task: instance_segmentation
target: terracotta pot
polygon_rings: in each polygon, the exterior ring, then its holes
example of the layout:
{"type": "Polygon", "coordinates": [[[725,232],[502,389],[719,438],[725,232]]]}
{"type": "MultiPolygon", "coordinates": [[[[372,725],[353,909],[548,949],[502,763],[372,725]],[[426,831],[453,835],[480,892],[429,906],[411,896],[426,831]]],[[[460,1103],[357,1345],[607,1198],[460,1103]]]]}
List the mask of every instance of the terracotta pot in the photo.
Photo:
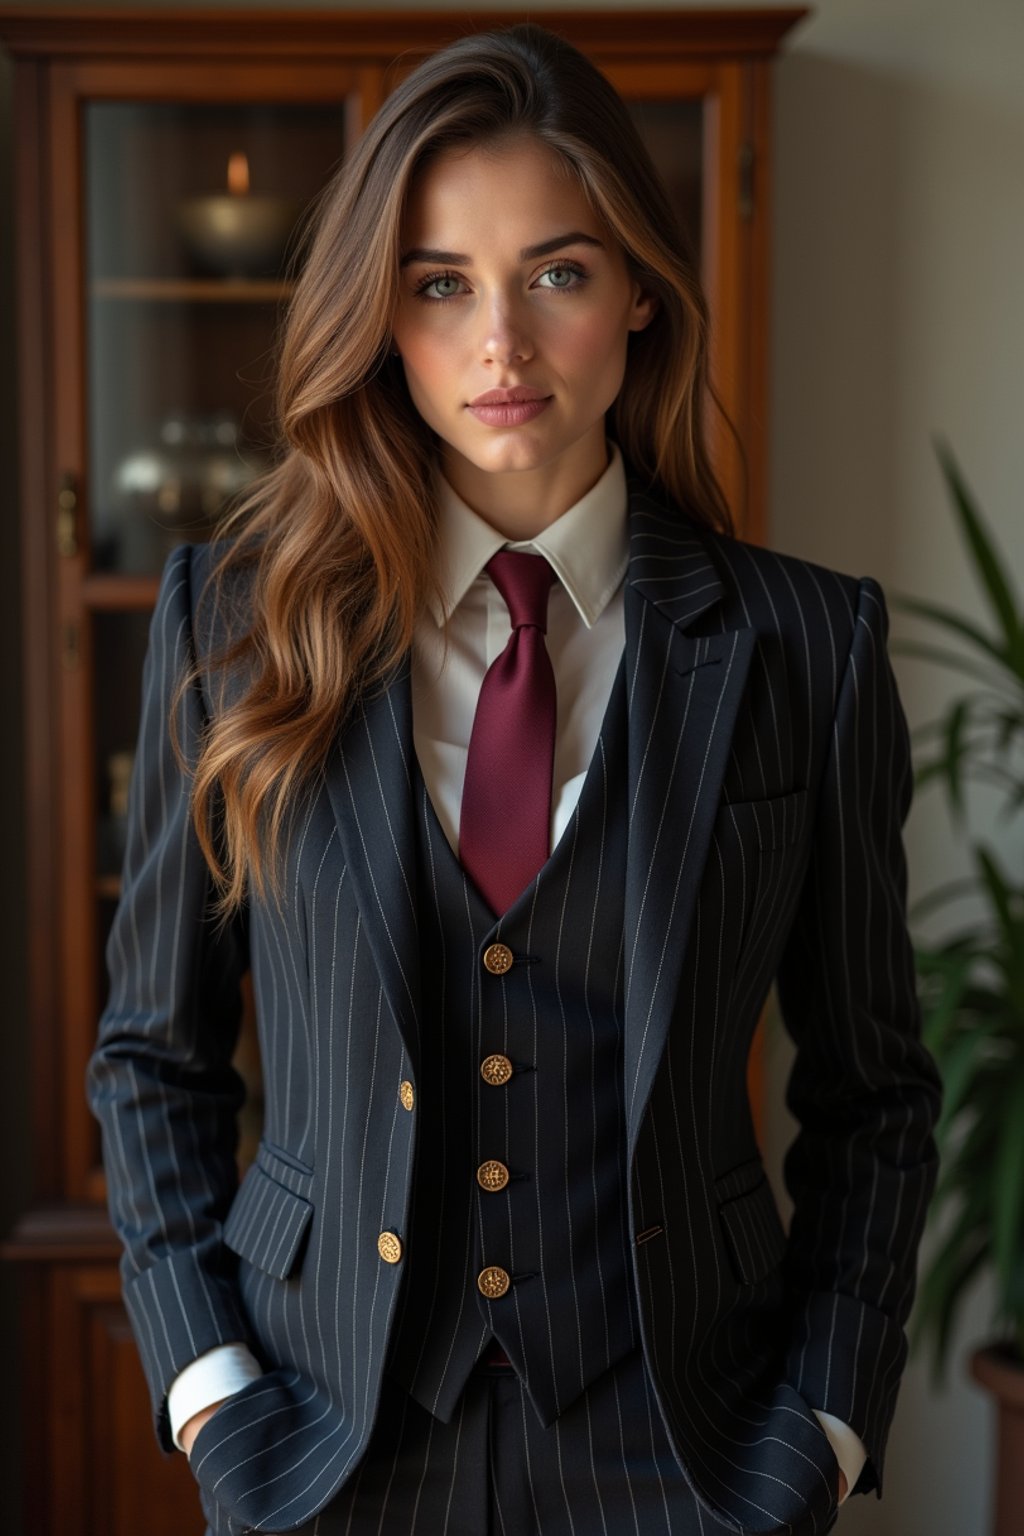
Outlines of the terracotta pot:
{"type": "Polygon", "coordinates": [[[1024,1362],[1005,1344],[995,1344],[977,1350],[971,1358],[970,1366],[973,1377],[995,1396],[998,1409],[998,1444],[995,1495],[992,1536],[1020,1536],[1024,1526],[1024,1362]]]}

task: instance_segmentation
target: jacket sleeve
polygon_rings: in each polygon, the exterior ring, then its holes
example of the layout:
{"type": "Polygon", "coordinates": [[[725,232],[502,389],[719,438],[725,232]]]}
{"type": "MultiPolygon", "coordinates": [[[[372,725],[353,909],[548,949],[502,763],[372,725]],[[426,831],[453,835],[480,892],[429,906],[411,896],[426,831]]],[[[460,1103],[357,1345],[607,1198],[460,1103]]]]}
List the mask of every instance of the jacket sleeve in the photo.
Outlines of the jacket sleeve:
{"type": "Polygon", "coordinates": [[[916,1253],[938,1166],[932,1132],[940,1105],[940,1084],[933,1061],[921,1043],[913,951],[906,924],[906,868],[901,833],[913,793],[909,737],[886,648],[888,621],[882,590],[870,577],[860,582],[850,647],[838,693],[818,798],[811,854],[800,902],[776,978],[781,1013],[797,1049],[786,1099],[800,1126],[785,1162],[785,1182],[795,1204],[785,1264],[794,1307],[786,1377],[809,1404],[847,1422],[866,1444],[869,1458],[856,1488],[881,1490],[884,1450],[906,1354],[905,1326],[915,1290],[916,1253]]]}
{"type": "MultiPolygon", "coordinates": [[[[172,1448],[165,1401],[169,1385],[183,1367],[217,1344],[250,1340],[233,1280],[232,1256],[221,1244],[221,1225],[237,1185],[235,1152],[242,1085],[231,1064],[241,1014],[240,981],[246,962],[244,919],[219,924],[211,914],[212,884],[189,814],[189,777],[175,758],[169,720],[178,680],[192,662],[193,550],[187,546],[174,551],[166,566],[151,627],[144,673],[141,721],[129,803],[129,822],[121,898],[106,951],[111,988],[88,1073],[88,1100],[101,1125],[110,1212],[123,1244],[123,1295],[146,1373],[162,1445],[172,1448]]],[[[177,704],[178,734],[187,762],[192,763],[206,718],[201,688],[196,682],[177,704]]]]}

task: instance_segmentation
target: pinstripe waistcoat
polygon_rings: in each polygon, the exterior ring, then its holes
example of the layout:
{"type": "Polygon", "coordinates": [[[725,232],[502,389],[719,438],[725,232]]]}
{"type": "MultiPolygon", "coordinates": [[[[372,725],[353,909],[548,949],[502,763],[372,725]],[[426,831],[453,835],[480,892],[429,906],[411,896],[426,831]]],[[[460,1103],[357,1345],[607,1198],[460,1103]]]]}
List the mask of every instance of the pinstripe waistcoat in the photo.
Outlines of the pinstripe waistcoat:
{"type": "MultiPolygon", "coordinates": [[[[834,1518],[836,1462],[812,1408],[834,1412],[860,1435],[870,1453],[860,1488],[877,1486],[904,1354],[916,1250],[934,1171],[935,1070],[920,1044],[900,833],[911,791],[907,731],[886,654],[885,605],[879,587],[695,527],[630,484],[630,558],[624,586],[625,768],[615,817],[626,828],[622,879],[622,1080],[629,1273],[641,1342],[674,1449],[699,1498],[736,1532],[822,1532],[834,1518]],[[795,1211],[787,1236],[759,1160],[746,1089],[746,1060],[755,1023],[773,978],[798,1052],[788,1095],[801,1127],[785,1163],[795,1211]]],[[[187,787],[166,724],[182,666],[245,616],[245,583],[215,613],[197,604],[210,555],[186,547],[169,560],[152,625],[121,902],[108,949],[111,993],[91,1067],[91,1104],[102,1122],[112,1214],[125,1242],[124,1294],[167,1445],[166,1391],[175,1374],[217,1344],[244,1340],[267,1373],[231,1399],[199,1432],[190,1461],[220,1529],[283,1531],[307,1522],[352,1472],[370,1435],[410,1258],[414,1169],[419,1182],[433,1175],[418,1153],[421,1115],[402,1106],[401,1084],[420,1090],[432,1042],[425,1035],[408,658],[340,731],[323,773],[292,806],[281,907],[254,900],[228,928],[210,921],[211,883],[189,820],[187,787]],[[238,1083],[230,1065],[238,1021],[238,977],[251,967],[267,1098],[261,1149],[239,1188],[234,1163],[238,1083]],[[410,1244],[400,1263],[384,1263],[377,1238],[384,1232],[410,1244]]],[[[206,666],[177,704],[186,762],[219,698],[206,666]]],[[[515,943],[528,959],[533,942],[514,908],[515,943]]]]}
{"type": "Polygon", "coordinates": [[[447,1422],[484,1342],[494,1334],[519,1372],[542,1422],[549,1424],[597,1376],[638,1343],[629,1251],[623,1083],[623,884],[626,861],[626,704],[624,664],[619,666],[588,773],[572,816],[549,860],[500,921],[501,942],[511,951],[511,967],[493,975],[482,961],[500,926],[459,863],[430,803],[415,757],[412,764],[417,833],[420,946],[420,1076],[416,1104],[420,1118],[401,1316],[392,1346],[392,1370],[427,1410],[447,1422]],[[486,1301],[476,1277],[494,1264],[512,1277],[506,1295],[486,1301]],[[479,1069],[496,1052],[514,1064],[509,1082],[492,1086],[479,1069]],[[504,1188],[483,1188],[474,1173],[497,1161],[509,1174],[504,1188]]]}

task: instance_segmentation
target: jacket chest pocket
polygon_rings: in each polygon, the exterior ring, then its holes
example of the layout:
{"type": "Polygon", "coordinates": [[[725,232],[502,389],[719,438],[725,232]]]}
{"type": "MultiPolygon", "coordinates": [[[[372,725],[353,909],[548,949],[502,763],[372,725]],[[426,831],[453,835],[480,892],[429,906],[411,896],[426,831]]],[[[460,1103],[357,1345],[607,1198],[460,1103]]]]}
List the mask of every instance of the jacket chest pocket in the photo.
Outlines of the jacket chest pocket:
{"type": "Polygon", "coordinates": [[[786,1246],[786,1236],[771,1188],[760,1159],[755,1158],[738,1166],[714,1182],[719,1218],[731,1266],[737,1280],[743,1285],[753,1285],[773,1271],[781,1262],[786,1246]]]}
{"type": "Polygon", "coordinates": [[[288,1278],[298,1269],[303,1244],[313,1213],[313,1206],[299,1189],[307,1189],[312,1180],[312,1170],[305,1174],[276,1154],[262,1142],[255,1161],[247,1171],[230,1209],[223,1230],[223,1241],[228,1248],[272,1277],[283,1280],[288,1278]]]}
{"type": "Polygon", "coordinates": [[[724,839],[738,843],[741,850],[755,856],[767,854],[793,845],[798,841],[802,832],[809,795],[807,789],[798,789],[782,795],[763,799],[724,802],[720,805],[716,829],[724,839]]]}
{"type": "Polygon", "coordinates": [[[755,936],[769,936],[774,915],[789,891],[800,861],[809,801],[809,791],[802,789],[766,799],[723,802],[719,807],[714,834],[720,860],[722,899],[726,921],[734,940],[737,955],[755,936]]]}

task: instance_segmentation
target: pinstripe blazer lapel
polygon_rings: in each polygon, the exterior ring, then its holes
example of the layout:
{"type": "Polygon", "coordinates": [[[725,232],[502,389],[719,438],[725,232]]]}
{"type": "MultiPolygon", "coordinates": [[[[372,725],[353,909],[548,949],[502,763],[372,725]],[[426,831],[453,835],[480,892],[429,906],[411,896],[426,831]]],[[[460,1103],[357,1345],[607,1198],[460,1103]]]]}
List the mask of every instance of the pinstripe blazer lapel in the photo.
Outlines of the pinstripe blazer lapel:
{"type": "Polygon", "coordinates": [[[415,833],[410,765],[413,750],[410,660],[408,653],[385,689],[364,702],[343,729],[326,770],[326,784],[369,943],[389,1003],[403,1037],[415,1075],[419,1066],[419,950],[415,896],[415,833]]]}
{"type": "Polygon", "coordinates": [[[697,531],[635,489],[630,498],[630,557],[625,590],[626,665],[629,693],[628,788],[629,829],[625,894],[625,1081],[630,1158],[665,1042],[737,716],[756,638],[749,627],[701,637],[686,634],[687,627],[723,597],[723,585],[697,531]]]}

